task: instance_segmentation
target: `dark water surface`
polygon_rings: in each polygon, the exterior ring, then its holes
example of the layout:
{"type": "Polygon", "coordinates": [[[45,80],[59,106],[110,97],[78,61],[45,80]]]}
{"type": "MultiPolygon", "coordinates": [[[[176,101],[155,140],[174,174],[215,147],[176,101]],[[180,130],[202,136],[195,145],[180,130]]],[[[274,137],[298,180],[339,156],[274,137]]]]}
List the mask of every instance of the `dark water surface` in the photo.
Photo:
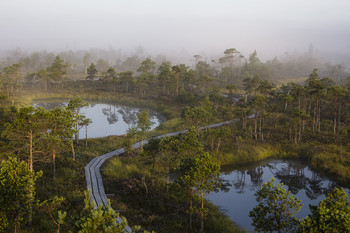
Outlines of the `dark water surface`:
{"type": "MultiPolygon", "coordinates": [[[[249,231],[255,230],[251,225],[251,220],[248,215],[251,210],[257,205],[255,194],[265,182],[267,182],[271,177],[275,177],[275,184],[283,181],[284,187],[287,191],[291,191],[292,195],[299,198],[302,202],[303,206],[297,216],[298,218],[302,218],[306,216],[310,213],[309,208],[309,204],[316,205],[325,198],[325,194],[337,187],[336,183],[310,170],[307,166],[300,162],[294,161],[271,160],[238,167],[240,168],[224,167],[222,169],[221,177],[227,185],[225,189],[218,192],[211,192],[206,198],[210,200],[222,210],[230,219],[249,231]]],[[[349,189],[346,189],[346,192],[349,196],[349,189]]]]}
{"type": "MultiPolygon", "coordinates": [[[[127,129],[137,122],[137,114],[144,109],[125,106],[119,105],[100,103],[90,103],[90,106],[84,107],[79,112],[92,120],[92,124],[88,126],[88,138],[102,137],[106,136],[115,135],[121,135],[126,134],[127,129]]],[[[151,124],[152,122],[151,129],[155,128],[166,119],[158,113],[154,111],[148,109],[150,114],[151,124]]],[[[43,107],[46,109],[51,109],[58,106],[62,107],[67,106],[67,103],[61,103],[48,102],[44,103],[36,103],[32,105],[35,107],[43,107]]],[[[85,127],[79,130],[80,139],[85,137],[85,127]]]]}

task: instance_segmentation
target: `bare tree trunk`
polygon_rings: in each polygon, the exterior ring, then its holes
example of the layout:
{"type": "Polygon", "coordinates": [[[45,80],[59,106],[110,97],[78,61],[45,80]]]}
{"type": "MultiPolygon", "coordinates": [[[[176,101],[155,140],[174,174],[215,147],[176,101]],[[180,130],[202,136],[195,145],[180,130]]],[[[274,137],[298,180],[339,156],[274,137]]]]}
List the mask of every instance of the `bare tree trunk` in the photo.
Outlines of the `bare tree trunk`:
{"type": "Polygon", "coordinates": [[[321,120],[320,116],[321,108],[321,102],[319,99],[318,104],[318,132],[321,132],[321,120]]]}
{"type": "Polygon", "coordinates": [[[259,139],[258,138],[257,129],[257,120],[255,115],[254,122],[254,126],[255,140],[259,139]]]}
{"type": "Polygon", "coordinates": [[[290,142],[293,142],[292,137],[292,130],[290,126],[289,129],[289,138],[290,142]]]}
{"type": "Polygon", "coordinates": [[[340,159],[342,160],[343,155],[343,151],[342,142],[340,142],[340,159]]]}
{"type": "Polygon", "coordinates": [[[192,197],[193,193],[192,186],[189,191],[189,195],[190,199],[189,202],[190,209],[189,214],[189,228],[192,229],[192,207],[193,203],[192,202],[192,197]]]}
{"type": "Polygon", "coordinates": [[[75,159],[75,153],[73,140],[71,137],[71,147],[73,158],[74,161],[75,159]]]}
{"type": "MultiPolygon", "coordinates": [[[[33,172],[33,133],[31,129],[30,131],[30,148],[29,165],[29,169],[30,171],[33,172]]],[[[32,219],[33,207],[31,204],[30,208],[29,219],[28,224],[31,225],[32,225],[32,219]]],[[[34,197],[33,196],[33,190],[30,190],[30,198],[34,197]]],[[[15,228],[15,233],[16,231],[16,226],[15,228]]],[[[31,172],[31,176],[32,176],[32,174],[31,172]]],[[[30,177],[32,178],[33,178],[33,177],[30,177]]]]}
{"type": "Polygon", "coordinates": [[[177,75],[176,76],[176,97],[178,95],[179,83],[179,79],[177,75]]]}
{"type": "Polygon", "coordinates": [[[76,113],[76,122],[75,129],[76,131],[75,136],[75,140],[76,144],[78,144],[79,136],[79,129],[78,131],[79,124],[79,120],[78,120],[80,112],[80,107],[78,107],[76,113]]]}
{"type": "Polygon", "coordinates": [[[298,143],[301,142],[302,127],[304,126],[302,126],[303,122],[300,118],[299,123],[299,132],[298,143]]]}
{"type": "Polygon", "coordinates": [[[53,179],[57,178],[56,177],[56,162],[55,164],[56,151],[57,150],[53,149],[53,179]]]}
{"type": "Polygon", "coordinates": [[[265,109],[263,106],[262,114],[262,118],[261,133],[261,139],[263,142],[264,138],[264,134],[263,129],[264,131],[264,125],[265,121],[264,120],[264,115],[265,109]]]}
{"type": "Polygon", "coordinates": [[[342,100],[340,96],[339,98],[339,102],[338,113],[338,122],[337,131],[339,135],[340,127],[341,113],[341,104],[342,100]]]}
{"type": "Polygon", "coordinates": [[[216,150],[218,153],[221,143],[221,138],[219,137],[216,150]]]}
{"type": "Polygon", "coordinates": [[[201,192],[201,227],[199,231],[201,233],[204,231],[204,194],[205,193],[201,192]]]}
{"type": "Polygon", "coordinates": [[[29,151],[29,170],[32,171],[33,171],[33,134],[31,129],[29,135],[30,140],[29,138],[30,142],[28,143],[30,143],[29,148],[30,146],[29,151]]]}
{"type": "Polygon", "coordinates": [[[312,132],[315,132],[316,128],[316,105],[314,108],[314,118],[312,124],[312,132]]]}
{"type": "Polygon", "coordinates": [[[334,111],[334,115],[333,126],[333,132],[336,133],[337,122],[336,111],[334,111]]]}
{"type": "Polygon", "coordinates": [[[87,124],[85,127],[85,146],[87,149],[88,144],[87,135],[87,124]]]}
{"type": "Polygon", "coordinates": [[[167,185],[166,190],[167,194],[169,190],[170,178],[170,174],[169,176],[170,171],[169,170],[171,169],[167,168],[167,185]]]}
{"type": "Polygon", "coordinates": [[[142,183],[145,188],[146,194],[148,194],[148,187],[146,183],[145,175],[143,175],[142,179],[142,183]]]}
{"type": "Polygon", "coordinates": [[[246,123],[247,119],[245,118],[247,118],[246,113],[247,99],[248,97],[246,93],[244,101],[244,110],[242,112],[243,118],[242,116],[243,120],[242,118],[243,129],[246,129],[246,123]]]}

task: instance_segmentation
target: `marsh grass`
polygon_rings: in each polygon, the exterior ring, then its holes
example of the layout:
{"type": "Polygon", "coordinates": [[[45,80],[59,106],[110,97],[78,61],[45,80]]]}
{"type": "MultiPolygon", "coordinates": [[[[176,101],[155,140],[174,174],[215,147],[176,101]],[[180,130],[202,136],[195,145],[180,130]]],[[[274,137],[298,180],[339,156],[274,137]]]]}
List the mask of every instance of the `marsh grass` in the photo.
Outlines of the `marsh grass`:
{"type": "Polygon", "coordinates": [[[267,158],[281,158],[282,153],[279,145],[272,145],[264,143],[253,142],[249,141],[242,141],[234,143],[228,143],[222,146],[222,148],[220,151],[211,153],[213,156],[220,165],[238,165],[263,160],[267,158]]]}

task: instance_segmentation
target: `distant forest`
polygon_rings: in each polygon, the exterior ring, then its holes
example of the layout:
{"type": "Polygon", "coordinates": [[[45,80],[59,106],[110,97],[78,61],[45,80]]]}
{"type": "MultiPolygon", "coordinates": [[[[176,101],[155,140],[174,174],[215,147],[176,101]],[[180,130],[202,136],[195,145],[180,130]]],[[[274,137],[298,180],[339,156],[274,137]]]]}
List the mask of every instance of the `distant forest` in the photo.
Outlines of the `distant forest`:
{"type": "Polygon", "coordinates": [[[63,60],[66,67],[65,79],[76,80],[90,79],[103,80],[110,78],[112,70],[117,73],[129,71],[134,72],[135,76],[141,73],[140,66],[147,57],[155,63],[151,65],[150,73],[154,74],[161,73],[165,63],[172,66],[176,64],[183,64],[181,68],[196,70],[199,76],[206,76],[209,84],[219,85],[214,81],[219,79],[227,84],[232,84],[239,85],[243,79],[257,77],[262,80],[267,80],[273,82],[277,85],[300,78],[307,78],[310,73],[313,69],[317,68],[320,76],[330,78],[337,84],[341,85],[345,83],[346,78],[350,75],[348,67],[343,63],[339,64],[328,62],[338,60],[347,61],[345,54],[339,55],[336,60],[334,55],[330,55],[320,58],[321,55],[310,45],[308,51],[301,53],[286,53],[281,56],[270,59],[263,62],[259,59],[259,55],[257,51],[253,51],[249,56],[243,56],[239,50],[235,49],[226,49],[221,55],[214,58],[209,58],[202,54],[190,55],[166,56],[161,54],[154,56],[147,56],[141,47],[136,49],[134,53],[129,53],[111,48],[107,49],[95,49],[75,51],[67,51],[56,53],[44,51],[24,52],[19,49],[7,51],[0,51],[0,70],[14,64],[21,64],[18,70],[22,77],[19,81],[25,85],[32,85],[42,81],[40,76],[36,75],[39,71],[48,67],[55,61],[57,55],[63,60]],[[91,65],[94,70],[93,78],[88,75],[88,69],[91,65]]]}

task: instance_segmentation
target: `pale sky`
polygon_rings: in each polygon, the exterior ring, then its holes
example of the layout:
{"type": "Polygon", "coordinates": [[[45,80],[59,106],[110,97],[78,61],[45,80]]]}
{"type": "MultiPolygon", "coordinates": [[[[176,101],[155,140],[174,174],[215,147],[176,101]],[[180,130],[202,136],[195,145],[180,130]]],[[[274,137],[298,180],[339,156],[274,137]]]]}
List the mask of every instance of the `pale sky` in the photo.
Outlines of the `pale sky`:
{"type": "Polygon", "coordinates": [[[95,48],[107,48],[111,46],[116,49],[129,50],[141,45],[146,51],[164,53],[184,49],[194,53],[223,51],[227,48],[234,47],[241,51],[252,51],[256,49],[262,53],[270,54],[296,50],[307,50],[311,42],[318,49],[327,51],[334,50],[338,52],[349,53],[350,49],[350,0],[211,0],[64,0],[0,0],[0,50],[19,48],[26,50],[73,50],[95,48]]]}

